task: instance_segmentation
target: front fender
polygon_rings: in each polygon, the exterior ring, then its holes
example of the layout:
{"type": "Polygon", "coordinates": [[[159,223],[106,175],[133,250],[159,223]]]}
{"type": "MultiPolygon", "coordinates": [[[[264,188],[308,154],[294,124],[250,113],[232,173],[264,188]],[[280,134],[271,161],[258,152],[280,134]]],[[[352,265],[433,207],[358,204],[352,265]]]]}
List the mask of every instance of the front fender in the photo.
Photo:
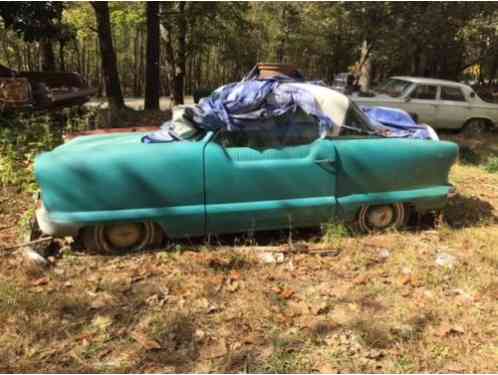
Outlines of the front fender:
{"type": "Polygon", "coordinates": [[[41,195],[49,220],[60,225],[84,225],[117,221],[142,221],[146,219],[166,223],[178,217],[188,218],[188,224],[204,229],[204,194],[202,152],[203,144],[199,142],[181,142],[146,144],[136,141],[142,136],[134,134],[135,141],[124,142],[121,137],[111,138],[106,142],[104,138],[97,138],[67,144],[51,152],[40,155],[36,160],[35,173],[41,189],[41,195]]]}

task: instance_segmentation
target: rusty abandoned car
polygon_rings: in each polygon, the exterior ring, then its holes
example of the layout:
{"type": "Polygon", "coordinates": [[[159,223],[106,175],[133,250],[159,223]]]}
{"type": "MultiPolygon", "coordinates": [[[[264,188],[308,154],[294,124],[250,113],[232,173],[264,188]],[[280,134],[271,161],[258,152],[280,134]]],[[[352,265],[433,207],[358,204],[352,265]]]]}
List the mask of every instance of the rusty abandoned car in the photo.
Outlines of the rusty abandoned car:
{"type": "Polygon", "coordinates": [[[41,232],[56,237],[72,236],[81,240],[87,249],[105,252],[129,251],[160,244],[166,236],[171,239],[204,235],[315,226],[335,220],[354,222],[363,232],[403,227],[411,214],[440,209],[455,190],[448,180],[448,174],[457,157],[458,147],[455,143],[439,141],[425,130],[431,128],[415,124],[402,129],[386,126],[365,113],[348,97],[327,87],[285,76],[248,79],[221,87],[197,105],[176,107],[172,119],[155,132],[123,132],[80,136],[37,158],[35,172],[42,193],[36,215],[41,232]]]}
{"type": "Polygon", "coordinates": [[[92,95],[96,94],[96,89],[89,88],[79,75],[75,73],[57,72],[16,72],[4,66],[0,65],[0,112],[7,111],[21,111],[51,109],[68,106],[76,105],[80,105],[88,101],[92,95]]]}

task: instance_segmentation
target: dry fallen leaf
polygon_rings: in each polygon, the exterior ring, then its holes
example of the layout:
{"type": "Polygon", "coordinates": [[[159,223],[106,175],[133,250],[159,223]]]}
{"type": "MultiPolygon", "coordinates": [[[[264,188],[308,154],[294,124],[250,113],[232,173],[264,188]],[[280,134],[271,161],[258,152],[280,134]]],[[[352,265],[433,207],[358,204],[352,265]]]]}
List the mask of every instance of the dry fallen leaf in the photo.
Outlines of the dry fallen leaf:
{"type": "Polygon", "coordinates": [[[314,315],[319,315],[328,312],[329,308],[328,304],[325,302],[320,302],[322,303],[313,304],[310,309],[314,315]]]}
{"type": "Polygon", "coordinates": [[[295,294],[295,290],[294,290],[291,288],[284,288],[280,293],[281,297],[285,299],[289,299],[295,294]]]}
{"type": "Polygon", "coordinates": [[[220,340],[213,343],[208,344],[201,354],[201,357],[207,359],[212,359],[217,358],[223,356],[227,353],[226,344],[224,339],[220,339],[220,340]]]}
{"type": "Polygon", "coordinates": [[[460,335],[465,333],[465,331],[463,327],[459,325],[450,325],[446,323],[443,323],[440,327],[437,333],[439,337],[446,337],[452,335],[460,335]]]}
{"type": "Polygon", "coordinates": [[[106,292],[102,292],[97,294],[89,306],[93,309],[97,309],[111,306],[116,304],[117,302],[116,298],[106,292]]]}
{"type": "Polygon", "coordinates": [[[405,275],[403,276],[402,276],[400,281],[402,285],[406,285],[411,284],[412,280],[412,279],[411,275],[405,275]]]}
{"type": "Polygon", "coordinates": [[[226,289],[231,292],[234,292],[238,290],[240,286],[239,282],[235,281],[234,281],[227,284],[226,289]]]}
{"type": "Polygon", "coordinates": [[[36,286],[38,286],[45,285],[49,283],[49,278],[47,277],[43,277],[36,279],[31,282],[31,285],[36,286]]]}
{"type": "Polygon", "coordinates": [[[332,373],[336,373],[338,372],[337,369],[326,363],[318,366],[317,367],[318,372],[320,373],[324,373],[328,374],[332,373]]]}
{"type": "Polygon", "coordinates": [[[161,345],[155,340],[149,338],[142,332],[132,332],[131,337],[141,345],[144,349],[148,350],[161,349],[161,345]]]}
{"type": "Polygon", "coordinates": [[[353,284],[358,285],[366,285],[368,281],[368,276],[366,275],[359,275],[353,280],[353,284]]]}

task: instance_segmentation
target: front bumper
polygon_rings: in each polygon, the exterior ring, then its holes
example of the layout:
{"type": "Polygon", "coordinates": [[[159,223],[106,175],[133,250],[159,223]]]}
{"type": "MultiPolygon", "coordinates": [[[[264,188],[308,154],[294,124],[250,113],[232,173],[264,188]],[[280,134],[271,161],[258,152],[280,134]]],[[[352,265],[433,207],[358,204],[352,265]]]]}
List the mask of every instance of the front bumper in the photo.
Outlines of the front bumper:
{"type": "Polygon", "coordinates": [[[64,237],[68,236],[75,237],[78,233],[82,226],[83,225],[77,224],[69,223],[59,223],[52,221],[49,217],[48,213],[43,204],[41,204],[36,211],[36,219],[39,227],[42,233],[55,237],[64,237]]]}

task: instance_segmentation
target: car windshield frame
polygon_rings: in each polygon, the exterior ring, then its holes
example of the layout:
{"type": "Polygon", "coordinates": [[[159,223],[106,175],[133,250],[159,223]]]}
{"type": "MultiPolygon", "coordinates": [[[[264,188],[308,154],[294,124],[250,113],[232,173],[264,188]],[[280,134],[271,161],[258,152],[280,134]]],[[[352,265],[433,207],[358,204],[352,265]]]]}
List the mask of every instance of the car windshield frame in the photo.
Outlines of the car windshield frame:
{"type": "Polygon", "coordinates": [[[206,130],[198,126],[195,122],[184,116],[187,106],[178,106],[173,109],[173,118],[162,125],[161,129],[167,132],[171,136],[178,139],[183,140],[188,140],[193,141],[201,139],[205,134],[206,130]]]}
{"type": "Polygon", "coordinates": [[[196,136],[200,131],[194,124],[189,121],[185,119],[179,119],[175,120],[172,120],[162,125],[167,126],[167,130],[176,136],[182,139],[190,139],[196,136]]]}
{"type": "Polygon", "coordinates": [[[389,78],[380,85],[376,90],[379,93],[388,95],[392,97],[397,98],[404,96],[412,86],[413,82],[406,80],[398,78],[389,78]]]}
{"type": "Polygon", "coordinates": [[[353,128],[357,129],[359,133],[371,135],[379,135],[377,129],[373,126],[372,121],[365,112],[362,111],[359,107],[354,101],[350,101],[350,104],[346,112],[346,117],[345,117],[343,126],[347,127],[349,129],[353,128]],[[345,122],[347,121],[349,112],[353,112],[361,122],[365,125],[363,129],[358,128],[351,126],[352,125],[345,122]]]}

